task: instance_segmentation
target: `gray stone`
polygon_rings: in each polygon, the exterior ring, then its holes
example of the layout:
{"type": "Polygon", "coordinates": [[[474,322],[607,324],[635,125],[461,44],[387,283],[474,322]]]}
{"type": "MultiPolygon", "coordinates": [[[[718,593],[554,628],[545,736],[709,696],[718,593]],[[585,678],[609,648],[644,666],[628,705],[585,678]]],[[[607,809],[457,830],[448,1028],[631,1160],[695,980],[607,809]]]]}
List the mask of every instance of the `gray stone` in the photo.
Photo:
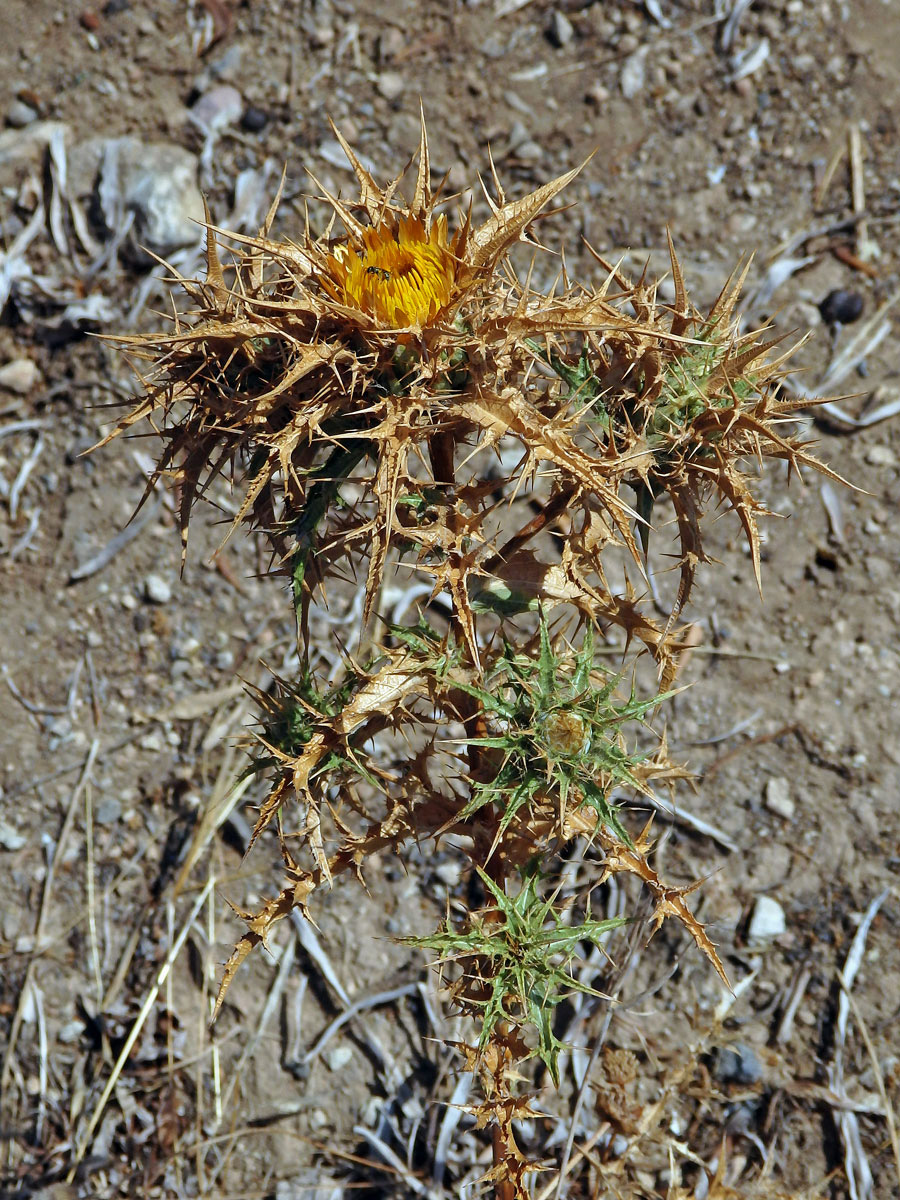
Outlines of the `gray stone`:
{"type": "Polygon", "coordinates": [[[383,97],[389,101],[397,100],[407,90],[408,84],[406,77],[401,72],[391,71],[382,71],[378,77],[376,86],[383,97]]]}
{"type": "Polygon", "coordinates": [[[555,10],[552,14],[547,32],[547,36],[551,43],[558,48],[563,48],[567,46],[573,41],[575,34],[574,26],[562,12],[555,10]]]}
{"type": "Polygon", "coordinates": [[[122,813],[122,806],[120,800],[114,796],[104,796],[99,801],[95,809],[94,818],[98,825],[111,825],[120,820],[122,813]]]}
{"type": "Polygon", "coordinates": [[[718,1047],[714,1060],[715,1077],[722,1082],[749,1085],[756,1083],[762,1078],[763,1069],[755,1053],[746,1045],[739,1043],[729,1047],[718,1047]]]}
{"type": "Polygon", "coordinates": [[[161,605],[169,603],[172,598],[172,589],[170,584],[160,576],[156,574],[149,574],[144,581],[144,596],[152,603],[161,605]]]}
{"type": "Polygon", "coordinates": [[[22,848],[26,843],[27,839],[4,820],[0,820],[0,848],[10,851],[16,851],[22,848]]]}
{"type": "Polygon", "coordinates": [[[877,466],[892,467],[897,465],[896,455],[890,446],[881,444],[877,444],[870,447],[866,454],[866,462],[870,465],[877,466]]]}
{"type": "MultiPolygon", "coordinates": [[[[350,164],[339,142],[335,139],[326,139],[319,144],[317,152],[322,159],[330,165],[336,168],[347,171],[351,170],[350,164]]],[[[377,167],[373,160],[364,154],[357,154],[364,168],[372,173],[377,175],[377,167]]]]}
{"type": "Polygon", "coordinates": [[[38,366],[29,358],[18,358],[7,363],[0,370],[0,388],[22,395],[28,394],[40,379],[40,372],[38,366]]]}
{"type": "Polygon", "coordinates": [[[531,138],[529,130],[521,120],[515,119],[511,127],[507,144],[507,151],[510,153],[514,152],[523,144],[531,138]]]}
{"type": "Polygon", "coordinates": [[[786,820],[792,820],[795,814],[795,804],[791,798],[789,781],[783,777],[776,777],[769,780],[766,785],[765,800],[765,806],[770,811],[786,820]]]}
{"type": "Polygon", "coordinates": [[[199,244],[204,236],[201,226],[205,216],[203,200],[197,181],[198,160],[195,155],[179,145],[161,142],[145,143],[133,136],[105,140],[101,147],[101,161],[97,184],[98,199],[110,234],[116,234],[126,213],[132,213],[135,221],[127,243],[130,257],[145,265],[151,261],[142,248],[163,257],[182,247],[199,244]]]}
{"type": "Polygon", "coordinates": [[[635,99],[644,88],[646,73],[645,69],[646,47],[642,47],[627,57],[622,66],[620,76],[620,86],[623,96],[627,99],[635,99]]]}
{"type": "Polygon", "coordinates": [[[349,1064],[353,1057],[353,1051],[349,1046],[344,1045],[333,1048],[324,1055],[328,1067],[331,1071],[336,1073],[342,1070],[349,1064]]]}
{"type": "Polygon", "coordinates": [[[140,737],[137,744],[141,749],[151,753],[162,753],[166,748],[166,742],[164,737],[159,730],[154,730],[140,737]]]}
{"type": "Polygon", "coordinates": [[[529,139],[519,145],[515,152],[515,157],[521,161],[530,162],[538,162],[543,158],[544,154],[543,148],[536,142],[529,139]]]}
{"type": "Polygon", "coordinates": [[[14,99],[7,109],[5,118],[7,125],[18,130],[33,123],[38,117],[38,112],[28,104],[18,99],[14,99]]]}
{"type": "Polygon", "coordinates": [[[454,888],[459,884],[461,876],[461,864],[455,860],[448,860],[448,861],[440,863],[435,867],[435,873],[439,880],[449,888],[454,888]]]}
{"type": "Polygon", "coordinates": [[[244,102],[241,93],[232,85],[224,84],[212,88],[201,96],[189,111],[190,118],[206,133],[214,133],[240,121],[244,111],[244,102]]]}
{"type": "Polygon", "coordinates": [[[786,920],[784,911],[778,901],[768,896],[760,896],[755,904],[748,929],[748,943],[757,946],[773,939],[785,933],[786,929],[786,920]]]}
{"type": "Polygon", "coordinates": [[[179,146],[157,143],[145,147],[140,162],[129,164],[124,195],[126,207],[135,214],[135,236],[137,244],[163,257],[179,248],[198,243],[204,235],[199,223],[205,219],[203,199],[197,183],[197,160],[193,154],[179,146]]]}

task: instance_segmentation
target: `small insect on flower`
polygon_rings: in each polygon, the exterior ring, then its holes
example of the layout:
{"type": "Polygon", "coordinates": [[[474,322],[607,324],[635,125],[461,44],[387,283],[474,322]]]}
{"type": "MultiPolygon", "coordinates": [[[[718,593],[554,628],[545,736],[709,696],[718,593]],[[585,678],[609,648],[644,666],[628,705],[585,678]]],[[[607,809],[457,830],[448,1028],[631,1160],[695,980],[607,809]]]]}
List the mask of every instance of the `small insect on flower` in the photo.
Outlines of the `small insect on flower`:
{"type": "Polygon", "coordinates": [[[374,275],[386,282],[391,279],[391,272],[383,268],[375,266],[370,266],[366,268],[366,275],[374,275]]]}

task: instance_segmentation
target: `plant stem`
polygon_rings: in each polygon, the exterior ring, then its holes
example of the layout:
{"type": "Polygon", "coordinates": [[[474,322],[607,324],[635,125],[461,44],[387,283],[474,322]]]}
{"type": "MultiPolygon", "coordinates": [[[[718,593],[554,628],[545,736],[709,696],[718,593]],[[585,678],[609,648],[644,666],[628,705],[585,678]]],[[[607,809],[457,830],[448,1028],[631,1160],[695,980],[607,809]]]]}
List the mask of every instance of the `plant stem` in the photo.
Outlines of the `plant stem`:
{"type": "Polygon", "coordinates": [[[308,635],[307,628],[309,591],[304,585],[317,530],[342,485],[351,472],[374,447],[373,442],[367,438],[348,445],[338,445],[323,464],[311,474],[317,480],[309,491],[301,516],[293,524],[293,532],[296,538],[291,571],[293,602],[297,618],[298,632],[304,661],[308,661],[308,635]]]}

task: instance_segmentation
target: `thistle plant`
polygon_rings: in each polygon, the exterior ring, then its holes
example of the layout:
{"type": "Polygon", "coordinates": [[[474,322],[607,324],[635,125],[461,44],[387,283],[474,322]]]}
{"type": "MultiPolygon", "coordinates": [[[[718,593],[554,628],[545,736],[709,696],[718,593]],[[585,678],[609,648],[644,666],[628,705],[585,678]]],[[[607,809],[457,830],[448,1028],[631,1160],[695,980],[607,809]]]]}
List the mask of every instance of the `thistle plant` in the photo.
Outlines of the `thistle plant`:
{"type": "Polygon", "coordinates": [[[242,961],[293,910],[307,918],[340,873],[364,877],[370,855],[453,834],[481,883],[483,906],[412,938],[436,958],[456,1008],[472,1019],[472,1038],[458,1048],[483,1085],[476,1119],[495,1128],[492,1181],[500,1197],[524,1197],[529,1165],[516,1143],[513,1121],[531,1111],[521,1086],[523,1061],[535,1056],[558,1079],[557,1005],[577,986],[571,963],[585,945],[601,945],[612,925],[559,900],[552,865],[577,837],[600,852],[597,886],[614,873],[635,874],[654,900],[652,924],[679,921],[724,981],[724,968],[681,888],[666,885],[652,868],[649,830],[631,830],[620,797],[664,786],[683,776],[653,724],[672,687],[684,641],[678,621],[705,556],[701,526],[719,501],[736,511],[759,578],[759,501],[745,464],[770,458],[825,471],[785,424],[796,408],[776,387],[784,368],[763,330],[740,334],[733,315],[744,274],[734,275],[708,313],[693,308],[671,245],[674,304],[661,302],[655,281],[631,280],[599,257],[600,287],[563,279],[546,294],[515,273],[508,254],[578,172],[570,171],[519,200],[507,200],[496,177],[490,219],[476,226],[469,211],[452,222],[434,191],[424,125],[409,201],[400,198],[404,175],[382,188],[341,139],[360,188],[355,204],[320,190],[335,219],[323,234],[308,228],[296,243],[271,238],[278,197],[257,237],[208,228],[206,278],[177,281],[191,304],[164,333],[119,339],[139,366],[144,394],[110,437],[150,417],[164,442],[154,476],[178,482],[184,550],[194,504],[222,472],[243,492],[236,519],[270,548],[274,575],[289,580],[298,630],[298,674],[257,695],[259,726],[248,769],[266,783],[252,837],[278,836],[287,877],[281,891],[253,914],[223,973],[219,1004],[242,961]],[[319,676],[310,638],[310,606],[350,576],[363,587],[363,634],[328,682],[319,676]],[[671,610],[660,617],[646,586],[646,554],[667,505],[675,520],[680,578],[671,610]],[[400,626],[378,617],[385,574],[428,582],[411,623],[400,626]],[[660,685],[641,695],[627,660],[615,673],[604,667],[599,644],[619,629],[624,646],[653,657],[660,685]],[[224,266],[218,246],[233,247],[224,266]]]}

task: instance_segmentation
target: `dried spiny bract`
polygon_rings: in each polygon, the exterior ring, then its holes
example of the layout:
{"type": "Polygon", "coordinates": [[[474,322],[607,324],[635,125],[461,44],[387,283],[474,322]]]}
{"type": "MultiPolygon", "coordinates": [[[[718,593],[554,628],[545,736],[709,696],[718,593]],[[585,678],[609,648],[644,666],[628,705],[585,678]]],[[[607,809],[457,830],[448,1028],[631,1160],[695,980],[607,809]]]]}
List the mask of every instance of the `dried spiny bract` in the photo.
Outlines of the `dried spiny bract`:
{"type": "Polygon", "coordinates": [[[564,403],[584,413],[597,444],[597,456],[616,463],[616,480],[628,484],[634,494],[640,535],[646,552],[656,502],[666,495],[672,503],[679,534],[681,580],[670,623],[688,600],[697,564],[706,560],[702,546],[701,520],[715,494],[739,514],[750,550],[756,578],[760,582],[758,517],[768,511],[755,495],[742,465],[748,460],[781,459],[795,469],[806,466],[840,479],[810,455],[800,439],[778,428],[810,400],[792,401],[782,398],[778,385],[792,350],[773,360],[769,355],[781,339],[764,340],[764,330],[741,334],[733,315],[747,269],[733,274],[707,315],[699,313],[688,300],[681,269],[670,238],[669,246],[675,293],[674,305],[666,306],[657,299],[657,284],[629,281],[618,268],[595,256],[610,273],[598,303],[613,280],[636,312],[638,327],[593,329],[574,351],[567,346],[532,343],[532,348],[565,385],[564,403]]]}

